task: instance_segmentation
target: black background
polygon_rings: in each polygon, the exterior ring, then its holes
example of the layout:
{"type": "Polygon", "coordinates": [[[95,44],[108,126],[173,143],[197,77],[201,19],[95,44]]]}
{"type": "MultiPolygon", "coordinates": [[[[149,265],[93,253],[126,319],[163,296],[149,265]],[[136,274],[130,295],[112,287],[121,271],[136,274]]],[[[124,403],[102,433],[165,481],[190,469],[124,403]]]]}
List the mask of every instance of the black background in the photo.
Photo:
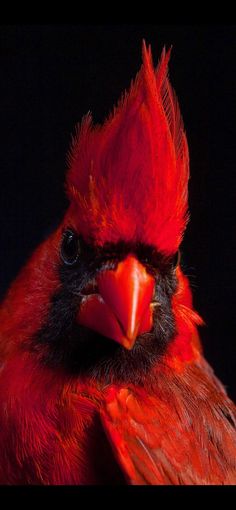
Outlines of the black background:
{"type": "Polygon", "coordinates": [[[235,135],[236,113],[236,25],[141,25],[137,24],[85,25],[7,25],[0,27],[0,67],[1,71],[0,110],[1,143],[0,160],[0,182],[1,186],[0,211],[0,297],[4,296],[5,291],[33,250],[59,221],[67,206],[63,186],[66,164],[66,155],[74,126],[88,110],[92,110],[95,122],[102,122],[140,67],[142,38],[151,43],[155,62],[159,58],[162,47],[173,45],[170,67],[170,78],[178,96],[189,142],[191,169],[189,197],[191,219],[182,248],[185,271],[190,277],[194,294],[194,305],[207,323],[201,332],[206,357],[226,387],[231,397],[236,399],[235,369],[236,318],[235,225],[236,179],[235,135]]]}

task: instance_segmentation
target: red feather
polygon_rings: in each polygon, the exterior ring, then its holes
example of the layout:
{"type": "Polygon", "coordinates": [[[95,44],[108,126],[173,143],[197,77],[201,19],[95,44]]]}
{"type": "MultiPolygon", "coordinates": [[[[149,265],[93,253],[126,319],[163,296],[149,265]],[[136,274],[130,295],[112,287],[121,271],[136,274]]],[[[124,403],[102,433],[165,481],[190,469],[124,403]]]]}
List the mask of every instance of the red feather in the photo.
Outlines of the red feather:
{"type": "Polygon", "coordinates": [[[22,353],[10,360],[0,375],[0,445],[0,483],[15,484],[124,484],[236,484],[236,437],[235,433],[236,417],[235,408],[226,395],[223,388],[201,356],[197,362],[185,365],[182,372],[178,373],[168,366],[164,360],[159,364],[144,388],[133,386],[99,385],[87,379],[68,378],[62,371],[48,369],[39,365],[32,355],[22,353]]]}
{"type": "Polygon", "coordinates": [[[196,325],[203,322],[194,310],[188,280],[178,266],[176,271],[177,287],[172,299],[172,307],[176,324],[177,333],[164,354],[146,376],[142,384],[109,384],[104,380],[69,375],[64,369],[46,367],[42,362],[42,345],[34,345],[32,339],[47,318],[51,300],[61,287],[59,272],[59,249],[64,226],[73,225],[88,240],[102,246],[105,242],[138,241],[153,245],[165,254],[174,253],[179,246],[187,220],[188,148],[176,99],[167,77],[168,54],[164,50],[156,72],[153,67],[150,49],[143,45],[143,65],[130,91],[103,127],[92,128],[90,117],[85,118],[72,149],[67,184],[71,205],[62,223],[55,233],[38,248],[9,290],[0,312],[0,484],[11,484],[229,484],[236,484],[236,418],[234,405],[202,356],[196,325]]]}
{"type": "Polygon", "coordinates": [[[102,127],[97,126],[93,129],[90,115],[84,119],[79,134],[75,139],[70,154],[70,167],[67,180],[67,188],[71,203],[67,219],[85,238],[99,245],[103,245],[107,241],[116,243],[121,239],[125,241],[142,242],[156,247],[167,255],[173,253],[178,249],[187,221],[187,189],[189,174],[189,163],[187,143],[176,98],[167,76],[167,69],[170,53],[163,52],[156,72],[152,63],[151,51],[143,43],[143,64],[129,93],[123,98],[118,107],[102,127]]]}
{"type": "Polygon", "coordinates": [[[180,375],[159,364],[156,382],[154,388],[150,386],[148,391],[132,387],[126,388],[110,388],[110,397],[106,397],[102,418],[106,430],[114,451],[126,474],[128,483],[132,484],[173,485],[196,485],[235,484],[236,478],[236,437],[234,431],[236,420],[235,408],[226,396],[222,387],[205,361],[201,357],[198,362],[185,367],[184,372],[180,375]]]}

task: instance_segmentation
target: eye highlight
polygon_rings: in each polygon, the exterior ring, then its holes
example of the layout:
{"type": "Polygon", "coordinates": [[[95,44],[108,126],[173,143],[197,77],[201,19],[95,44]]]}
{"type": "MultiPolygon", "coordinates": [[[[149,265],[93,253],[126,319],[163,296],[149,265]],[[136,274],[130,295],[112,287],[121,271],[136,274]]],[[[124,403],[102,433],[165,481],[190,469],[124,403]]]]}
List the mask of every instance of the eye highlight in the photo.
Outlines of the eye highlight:
{"type": "Polygon", "coordinates": [[[63,234],[60,250],[60,255],[63,262],[67,265],[73,265],[77,262],[80,252],[80,244],[78,235],[70,229],[67,229],[63,234]]]}

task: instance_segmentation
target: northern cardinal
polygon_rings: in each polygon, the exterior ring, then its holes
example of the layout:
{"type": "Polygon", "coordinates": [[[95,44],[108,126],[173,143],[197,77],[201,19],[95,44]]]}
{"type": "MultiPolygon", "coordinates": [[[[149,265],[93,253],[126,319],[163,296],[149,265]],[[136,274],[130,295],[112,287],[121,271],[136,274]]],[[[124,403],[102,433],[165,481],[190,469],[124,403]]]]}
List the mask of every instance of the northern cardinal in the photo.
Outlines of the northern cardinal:
{"type": "Polygon", "coordinates": [[[60,226],[35,252],[10,288],[1,307],[0,322],[0,484],[165,484],[236,484],[236,456],[235,407],[203,356],[197,329],[202,320],[193,309],[190,286],[181,269],[179,248],[188,219],[187,191],[189,174],[189,161],[187,141],[176,97],[168,78],[168,61],[171,53],[163,50],[158,67],[154,68],[150,49],[144,42],[142,67],[130,89],[103,126],[93,126],[90,115],[85,117],[74,139],[70,153],[66,185],[70,205],[60,226]]]}

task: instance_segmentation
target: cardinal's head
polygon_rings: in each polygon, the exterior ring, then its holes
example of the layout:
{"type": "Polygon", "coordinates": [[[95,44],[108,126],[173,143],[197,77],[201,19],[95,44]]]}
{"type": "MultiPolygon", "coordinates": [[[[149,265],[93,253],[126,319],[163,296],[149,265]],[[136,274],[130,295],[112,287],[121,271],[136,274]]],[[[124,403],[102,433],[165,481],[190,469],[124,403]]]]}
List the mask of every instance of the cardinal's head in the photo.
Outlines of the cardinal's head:
{"type": "Polygon", "coordinates": [[[67,371],[77,374],[86,374],[111,380],[114,376],[119,380],[141,381],[164,356],[181,359],[191,358],[196,347],[194,340],[194,322],[198,322],[198,316],[191,309],[191,297],[187,282],[180,268],[179,248],[188,219],[187,193],[189,173],[189,161],[186,137],[176,98],[167,77],[169,54],[163,51],[158,67],[154,68],[150,49],[143,44],[143,64],[129,92],[123,98],[114,112],[102,126],[93,126],[90,114],[85,117],[73,141],[69,157],[69,166],[66,185],[70,206],[53,240],[53,250],[52,261],[57,273],[59,284],[56,291],[52,294],[43,325],[34,337],[34,345],[44,346],[44,361],[63,366],[67,371]]]}

